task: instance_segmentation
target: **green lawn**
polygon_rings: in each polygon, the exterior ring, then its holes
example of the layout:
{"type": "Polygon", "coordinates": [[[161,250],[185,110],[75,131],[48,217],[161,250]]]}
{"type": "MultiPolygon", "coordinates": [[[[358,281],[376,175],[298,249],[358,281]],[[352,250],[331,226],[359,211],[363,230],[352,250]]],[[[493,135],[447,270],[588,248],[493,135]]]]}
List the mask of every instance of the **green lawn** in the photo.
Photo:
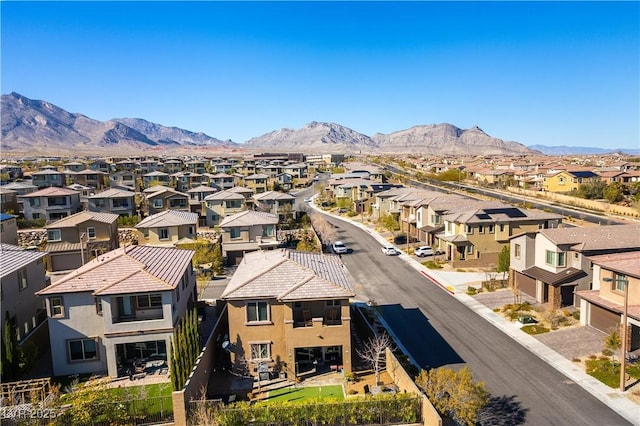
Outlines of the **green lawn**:
{"type": "Polygon", "coordinates": [[[110,392],[118,397],[118,399],[126,400],[131,399],[135,399],[142,396],[145,398],[150,398],[162,396],[170,396],[172,393],[171,383],[157,383],[147,385],[112,388],[108,390],[110,392]]]}
{"type": "Polygon", "coordinates": [[[319,398],[331,398],[337,401],[344,401],[344,396],[342,386],[338,385],[330,385],[332,386],[310,387],[289,387],[275,390],[269,392],[268,401],[289,401],[302,402],[306,400],[313,400],[319,398]]]}

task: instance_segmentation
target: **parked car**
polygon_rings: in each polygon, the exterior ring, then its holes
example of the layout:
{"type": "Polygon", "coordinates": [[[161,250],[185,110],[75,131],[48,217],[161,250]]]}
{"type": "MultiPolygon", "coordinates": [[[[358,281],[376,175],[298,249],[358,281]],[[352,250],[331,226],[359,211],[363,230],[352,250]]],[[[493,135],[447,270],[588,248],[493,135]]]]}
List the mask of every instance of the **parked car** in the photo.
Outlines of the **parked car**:
{"type": "Polygon", "coordinates": [[[336,241],[335,243],[334,241],[332,248],[333,248],[333,252],[337,254],[343,254],[347,253],[347,248],[343,242],[341,241],[336,241]]]}
{"type": "Polygon", "coordinates": [[[384,254],[388,256],[398,255],[401,253],[392,246],[383,246],[381,249],[384,254]]]}
{"type": "Polygon", "coordinates": [[[414,254],[419,257],[431,256],[436,255],[443,254],[442,250],[438,249],[434,251],[432,247],[428,246],[420,246],[414,250],[414,254]]]}
{"type": "MultiPolygon", "coordinates": [[[[407,242],[407,237],[405,234],[401,234],[394,237],[394,243],[397,244],[406,244],[407,242]]],[[[409,242],[412,243],[416,242],[418,241],[416,237],[410,236],[409,238],[409,242]]]]}

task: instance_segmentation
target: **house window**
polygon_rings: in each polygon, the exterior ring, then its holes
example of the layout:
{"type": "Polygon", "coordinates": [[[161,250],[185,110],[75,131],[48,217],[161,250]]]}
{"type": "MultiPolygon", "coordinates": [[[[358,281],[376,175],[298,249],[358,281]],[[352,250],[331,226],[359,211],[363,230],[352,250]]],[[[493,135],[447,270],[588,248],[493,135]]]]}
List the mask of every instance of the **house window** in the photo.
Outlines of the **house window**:
{"type": "Polygon", "coordinates": [[[96,238],[96,234],[95,227],[88,227],[87,230],[87,234],[89,239],[94,239],[96,238]]]}
{"type": "Polygon", "coordinates": [[[521,256],[521,245],[519,244],[515,244],[514,247],[514,257],[516,258],[520,258],[521,256]]]}
{"type": "Polygon", "coordinates": [[[94,199],[93,202],[95,206],[101,208],[105,207],[105,199],[94,199]]]}
{"type": "Polygon", "coordinates": [[[473,233],[473,229],[472,226],[468,225],[465,226],[465,231],[467,234],[471,234],[473,233]]]}
{"type": "Polygon", "coordinates": [[[546,250],[546,257],[545,262],[546,264],[551,266],[555,266],[555,263],[556,253],[552,251],[548,250],[546,250]]]}
{"type": "Polygon", "coordinates": [[[613,290],[621,292],[625,292],[625,285],[627,284],[628,280],[626,275],[624,274],[615,273],[614,275],[613,282],[613,290]]]}
{"type": "Polygon", "coordinates": [[[137,307],[140,308],[156,308],[162,306],[162,295],[158,293],[152,294],[139,295],[136,297],[137,307]]]}
{"type": "Polygon", "coordinates": [[[474,246],[470,244],[466,246],[466,253],[469,254],[473,254],[474,250],[474,246]]]}
{"type": "Polygon", "coordinates": [[[169,239],[169,235],[168,228],[160,228],[158,232],[159,234],[159,239],[162,240],[167,240],[169,239]]]}
{"type": "Polygon", "coordinates": [[[31,207],[40,207],[40,199],[38,198],[30,198],[29,201],[31,207]]]}
{"type": "Polygon", "coordinates": [[[440,224],[441,217],[438,215],[435,214],[431,216],[432,220],[432,223],[438,225],[436,224],[440,224]]]}
{"type": "Polygon", "coordinates": [[[263,232],[262,236],[265,237],[273,236],[273,232],[274,228],[273,225],[265,225],[263,228],[263,232]]]}
{"type": "Polygon", "coordinates": [[[564,267],[566,264],[566,253],[562,252],[558,252],[558,253],[548,250],[546,252],[546,257],[545,261],[547,265],[558,267],[564,267]]]}
{"type": "Polygon", "coordinates": [[[194,235],[194,228],[193,226],[189,226],[188,229],[188,234],[190,235],[194,235]]]}
{"type": "Polygon", "coordinates": [[[505,228],[505,225],[504,224],[500,224],[499,226],[499,230],[500,232],[504,232],[505,228]]]}
{"type": "Polygon", "coordinates": [[[341,306],[341,301],[339,300],[326,300],[325,302],[326,306],[330,307],[341,306]]]}
{"type": "Polygon", "coordinates": [[[40,219],[41,218],[41,214],[39,213],[33,213],[32,216],[33,219],[36,220],[40,219]]]}
{"type": "Polygon", "coordinates": [[[27,271],[25,267],[17,272],[18,277],[19,291],[21,291],[27,288],[28,286],[27,275],[27,271]]]}
{"type": "Polygon", "coordinates": [[[254,322],[269,321],[269,314],[268,303],[265,301],[261,301],[257,302],[247,302],[247,322],[254,322]]]}
{"type": "Polygon", "coordinates": [[[53,230],[49,230],[47,233],[47,235],[48,241],[53,242],[61,241],[61,232],[59,229],[55,229],[53,230]]]}
{"type": "Polygon", "coordinates": [[[162,208],[163,206],[163,200],[161,199],[154,199],[153,202],[153,207],[156,208],[162,208]]]}
{"type": "Polygon", "coordinates": [[[63,301],[62,297],[52,297],[51,299],[50,297],[51,316],[53,317],[57,317],[64,316],[64,308],[63,301]]]}
{"type": "Polygon", "coordinates": [[[492,224],[490,225],[488,225],[488,231],[486,231],[490,234],[493,234],[494,232],[494,225],[492,224]]]}
{"type": "Polygon", "coordinates": [[[484,232],[484,225],[479,225],[478,228],[478,232],[479,234],[483,234],[484,232]]]}
{"type": "Polygon", "coordinates": [[[98,359],[98,350],[97,341],[94,339],[79,339],[75,340],[68,340],[68,349],[69,357],[70,361],[85,361],[94,360],[98,359]]]}
{"type": "Polygon", "coordinates": [[[250,343],[251,357],[251,361],[261,361],[270,359],[270,343],[250,343]]]}
{"type": "Polygon", "coordinates": [[[96,313],[100,315],[102,314],[102,302],[101,298],[97,297],[94,297],[95,304],[96,308],[96,313]]]}
{"type": "Polygon", "coordinates": [[[149,237],[149,229],[147,228],[143,228],[141,229],[143,237],[146,239],[150,238],[149,237]]]}
{"type": "Polygon", "coordinates": [[[230,237],[231,239],[235,239],[240,238],[240,229],[238,228],[231,228],[230,231],[230,237]]]}

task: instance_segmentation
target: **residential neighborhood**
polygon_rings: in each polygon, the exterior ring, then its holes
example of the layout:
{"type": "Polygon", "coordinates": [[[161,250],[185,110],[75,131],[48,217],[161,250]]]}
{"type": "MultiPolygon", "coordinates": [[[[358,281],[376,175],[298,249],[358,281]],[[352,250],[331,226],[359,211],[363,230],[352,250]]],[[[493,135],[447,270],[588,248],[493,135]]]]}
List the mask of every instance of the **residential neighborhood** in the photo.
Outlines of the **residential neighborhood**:
{"type": "MultiPolygon", "coordinates": [[[[2,290],[6,326],[11,328],[19,349],[34,345],[50,380],[65,377],[101,377],[119,386],[171,382],[178,329],[185,327],[192,310],[198,312],[200,361],[189,367],[192,379],[173,392],[173,419],[178,425],[192,413],[191,402],[204,385],[206,397],[228,403],[262,397],[273,389],[321,380],[344,381],[371,369],[363,349],[382,330],[401,339],[391,320],[376,300],[383,293],[371,283],[384,276],[394,280],[390,264],[408,274],[415,267],[422,275],[393,284],[399,296],[405,283],[420,287],[425,279],[432,284],[417,291],[421,296],[437,290],[469,303],[476,293],[501,295],[505,306],[514,299],[540,306],[540,321],[550,312],[562,312],[577,319],[572,327],[592,330],[605,336],[615,331],[626,338],[623,356],[632,363],[640,353],[640,320],[638,290],[640,255],[640,213],[635,206],[609,202],[603,211],[611,222],[594,223],[553,208],[562,197],[572,197],[571,206],[580,205],[586,185],[622,185],[622,194],[638,194],[640,167],[611,158],[593,159],[589,173],[564,159],[412,158],[412,167],[392,159],[280,154],[237,158],[172,157],[106,158],[99,161],[43,161],[41,166],[4,165],[8,180],[2,187],[2,290]],[[344,233],[342,221],[369,233],[355,239],[344,233]],[[242,378],[259,387],[239,388],[231,383],[242,378]],[[374,236],[378,249],[370,250],[364,239],[374,236]],[[334,243],[347,239],[346,250],[336,252],[334,243]],[[380,246],[397,255],[379,259],[380,246]],[[480,196],[480,190],[494,191],[494,197],[480,196]],[[455,179],[438,180],[453,173],[455,179]]],[[[406,348],[386,355],[387,363],[406,361],[403,369],[424,368],[406,348]]],[[[401,383],[395,374],[389,389],[417,395],[421,392],[401,383]]],[[[636,382],[629,377],[625,394],[632,396],[636,382]]],[[[20,381],[3,369],[3,381],[20,381]]],[[[359,392],[370,396],[372,384],[359,392]]],[[[26,365],[21,375],[31,377],[26,365]]]]}

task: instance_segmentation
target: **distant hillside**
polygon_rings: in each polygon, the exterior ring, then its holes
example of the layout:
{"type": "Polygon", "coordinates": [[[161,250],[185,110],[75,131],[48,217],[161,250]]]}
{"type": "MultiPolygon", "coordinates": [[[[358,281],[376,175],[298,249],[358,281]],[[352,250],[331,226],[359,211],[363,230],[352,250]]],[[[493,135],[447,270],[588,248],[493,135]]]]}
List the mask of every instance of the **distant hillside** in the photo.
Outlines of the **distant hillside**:
{"type": "Polygon", "coordinates": [[[469,154],[490,155],[513,154],[530,154],[532,151],[522,144],[503,140],[489,136],[477,126],[464,130],[450,124],[445,124],[415,126],[409,129],[386,134],[376,134],[371,138],[387,150],[399,152],[416,152],[434,154],[469,154]]]}
{"type": "Polygon", "coordinates": [[[551,146],[539,145],[530,145],[529,148],[533,150],[537,150],[546,155],[556,156],[573,155],[581,155],[617,153],[621,153],[631,155],[640,155],[640,149],[611,149],[588,147],[551,146]]]}
{"type": "Polygon", "coordinates": [[[455,154],[483,154],[487,155],[514,154],[528,154],[533,152],[521,144],[490,137],[477,127],[465,131],[450,124],[443,124],[419,126],[385,135],[378,133],[370,137],[338,124],[312,122],[299,129],[282,129],[249,140],[245,145],[249,147],[271,149],[290,149],[308,151],[380,153],[423,153],[448,155],[455,154]]]}
{"type": "Polygon", "coordinates": [[[525,146],[519,143],[489,136],[477,126],[467,129],[461,129],[451,124],[441,124],[419,125],[387,134],[377,133],[372,136],[364,135],[340,124],[312,121],[300,129],[283,128],[255,137],[243,144],[238,144],[230,140],[223,141],[202,133],[161,125],[138,118],[121,118],[104,121],[95,120],[78,113],[71,113],[46,101],[30,99],[14,92],[1,97],[1,139],[0,149],[6,153],[55,155],[125,153],[172,150],[186,153],[195,148],[215,148],[236,150],[293,151],[307,153],[319,152],[358,153],[407,153],[453,155],[526,155],[538,152],[549,155],[590,154],[608,153],[617,151],[629,154],[640,154],[640,150],[622,150],[576,147],[550,147],[541,145],[525,146]]]}
{"type": "Polygon", "coordinates": [[[0,148],[4,151],[15,151],[33,153],[94,153],[108,151],[142,151],[169,146],[175,147],[200,145],[229,147],[238,145],[230,141],[224,142],[206,135],[163,126],[138,119],[125,119],[111,120],[104,122],[92,119],[82,114],[70,113],[46,101],[32,100],[16,93],[1,96],[2,142],[0,148]]]}
{"type": "Polygon", "coordinates": [[[297,130],[287,128],[271,132],[261,136],[253,138],[246,142],[245,146],[252,148],[305,151],[348,152],[355,150],[373,150],[379,146],[372,139],[351,129],[334,123],[323,123],[314,121],[297,130]]]}

